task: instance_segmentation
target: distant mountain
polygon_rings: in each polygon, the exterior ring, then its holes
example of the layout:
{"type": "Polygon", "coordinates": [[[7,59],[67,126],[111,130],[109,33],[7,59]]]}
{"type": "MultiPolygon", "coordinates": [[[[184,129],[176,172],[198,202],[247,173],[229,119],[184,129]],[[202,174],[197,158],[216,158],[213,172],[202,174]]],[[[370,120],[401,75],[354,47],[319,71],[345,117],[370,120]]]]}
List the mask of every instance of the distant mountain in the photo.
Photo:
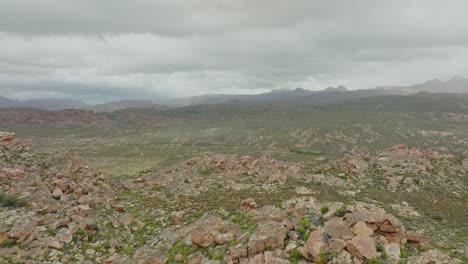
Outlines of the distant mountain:
{"type": "Polygon", "coordinates": [[[293,90],[288,90],[282,89],[274,90],[268,93],[265,93],[253,95],[248,95],[244,94],[238,95],[218,94],[204,95],[185,98],[171,100],[162,102],[162,103],[171,107],[171,108],[191,106],[194,105],[201,105],[220,104],[224,103],[245,101],[258,102],[287,102],[296,100],[306,96],[324,93],[340,91],[348,91],[344,86],[339,86],[339,87],[321,91],[312,91],[304,89],[299,87],[293,90]]]}
{"type": "Polygon", "coordinates": [[[0,108],[10,108],[19,107],[17,106],[21,103],[18,101],[10,99],[0,96],[0,108]]]}
{"type": "Polygon", "coordinates": [[[79,100],[57,99],[37,99],[25,101],[20,101],[9,99],[4,97],[0,97],[0,108],[35,108],[43,110],[49,110],[51,111],[69,109],[81,109],[89,106],[83,102],[79,100]]]}
{"type": "Polygon", "coordinates": [[[323,90],[322,92],[330,92],[337,91],[342,92],[346,92],[349,90],[346,87],[341,85],[342,86],[335,87],[337,88],[333,87],[329,87],[323,90]]]}
{"type": "Polygon", "coordinates": [[[77,109],[81,109],[87,107],[88,105],[83,102],[79,100],[61,99],[34,99],[36,100],[32,100],[21,102],[21,103],[24,107],[28,107],[41,109],[48,110],[54,110],[77,109]]]}
{"type": "Polygon", "coordinates": [[[457,93],[468,94],[468,79],[459,77],[454,77],[446,81],[444,81],[437,79],[430,80],[423,83],[410,86],[391,86],[377,87],[376,89],[390,90],[397,91],[404,93],[408,93],[408,94],[420,92],[441,93],[457,93]]]}
{"type": "Polygon", "coordinates": [[[110,112],[131,108],[146,108],[159,109],[163,109],[167,108],[167,106],[153,103],[151,100],[132,100],[124,99],[126,100],[122,100],[88,107],[85,109],[90,110],[96,112],[110,112]]]}

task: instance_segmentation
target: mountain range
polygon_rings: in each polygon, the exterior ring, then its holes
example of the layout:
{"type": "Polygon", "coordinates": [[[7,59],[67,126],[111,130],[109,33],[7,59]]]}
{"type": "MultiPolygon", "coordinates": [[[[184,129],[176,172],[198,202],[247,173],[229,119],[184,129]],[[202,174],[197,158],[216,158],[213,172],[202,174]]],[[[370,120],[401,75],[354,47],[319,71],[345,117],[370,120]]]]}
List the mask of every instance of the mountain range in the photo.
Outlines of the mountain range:
{"type": "Polygon", "coordinates": [[[132,108],[166,109],[198,105],[203,105],[246,102],[271,102],[284,103],[293,102],[303,104],[312,104],[312,105],[342,101],[352,99],[364,98],[385,95],[408,95],[420,92],[439,93],[455,93],[468,94],[468,79],[459,77],[454,77],[446,81],[443,81],[438,79],[430,80],[423,83],[410,86],[383,86],[369,89],[349,90],[345,86],[331,87],[318,91],[312,91],[301,88],[297,88],[293,90],[276,90],[266,93],[252,95],[242,94],[238,95],[226,94],[210,94],[170,100],[161,101],[143,100],[133,100],[127,99],[96,105],[89,105],[79,100],[57,99],[37,99],[25,101],[19,101],[0,96],[0,108],[35,108],[45,110],[81,109],[96,112],[110,112],[132,108]]]}

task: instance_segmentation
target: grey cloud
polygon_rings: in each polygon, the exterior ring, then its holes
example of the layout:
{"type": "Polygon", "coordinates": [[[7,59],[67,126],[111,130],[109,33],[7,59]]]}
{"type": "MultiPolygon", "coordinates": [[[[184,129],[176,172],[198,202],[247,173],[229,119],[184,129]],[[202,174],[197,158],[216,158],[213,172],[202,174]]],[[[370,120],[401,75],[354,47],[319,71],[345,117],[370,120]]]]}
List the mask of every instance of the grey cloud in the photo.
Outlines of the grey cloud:
{"type": "Polygon", "coordinates": [[[271,89],[303,87],[309,89],[316,89],[343,84],[351,88],[363,88],[392,84],[410,84],[432,78],[447,79],[454,75],[467,76],[468,45],[468,18],[465,14],[468,4],[464,1],[407,0],[385,1],[358,0],[354,1],[313,1],[309,0],[283,1],[278,0],[240,1],[223,0],[219,1],[180,0],[166,1],[83,0],[79,1],[43,0],[34,1],[17,0],[0,0],[0,95],[24,99],[31,97],[72,97],[102,101],[118,98],[164,98],[223,92],[242,93],[264,92],[271,89]]]}

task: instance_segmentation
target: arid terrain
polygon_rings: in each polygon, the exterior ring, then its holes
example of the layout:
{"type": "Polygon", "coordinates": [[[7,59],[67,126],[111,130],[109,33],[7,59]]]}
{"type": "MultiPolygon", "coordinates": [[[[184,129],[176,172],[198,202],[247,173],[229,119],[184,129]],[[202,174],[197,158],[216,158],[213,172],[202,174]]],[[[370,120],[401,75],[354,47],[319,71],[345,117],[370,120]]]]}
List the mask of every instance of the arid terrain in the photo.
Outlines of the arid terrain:
{"type": "Polygon", "coordinates": [[[316,105],[302,101],[286,102],[255,102],[245,101],[167,109],[145,108],[128,108],[110,112],[94,112],[87,110],[67,110],[51,111],[28,108],[10,108],[0,110],[0,157],[0,261],[6,263],[316,263],[468,263],[468,103],[466,95],[417,93],[410,95],[388,95],[353,99],[316,105]]]}

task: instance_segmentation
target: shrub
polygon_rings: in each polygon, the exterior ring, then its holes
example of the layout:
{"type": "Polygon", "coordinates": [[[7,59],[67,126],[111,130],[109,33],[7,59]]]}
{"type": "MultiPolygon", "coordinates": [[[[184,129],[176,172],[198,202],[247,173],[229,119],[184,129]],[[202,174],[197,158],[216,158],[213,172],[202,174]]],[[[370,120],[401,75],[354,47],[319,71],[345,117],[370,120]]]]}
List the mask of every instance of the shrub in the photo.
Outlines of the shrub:
{"type": "Polygon", "coordinates": [[[325,214],[329,211],[329,207],[327,206],[325,206],[321,208],[321,211],[320,209],[321,214],[325,214]]]}
{"type": "Polygon", "coordinates": [[[336,211],[335,215],[339,217],[343,217],[345,215],[346,211],[346,208],[343,204],[343,206],[336,210],[336,211]]]}
{"type": "Polygon", "coordinates": [[[407,258],[408,256],[408,251],[407,253],[406,248],[402,247],[400,249],[401,254],[401,258],[407,258]]]}
{"type": "Polygon", "coordinates": [[[0,192],[0,206],[9,207],[15,207],[15,208],[27,206],[25,205],[27,204],[25,200],[16,198],[16,197],[10,195],[2,192],[0,192]]]}
{"type": "Polygon", "coordinates": [[[293,249],[290,253],[290,258],[293,260],[302,260],[303,258],[302,252],[301,254],[297,248],[295,249],[293,249]]]}

